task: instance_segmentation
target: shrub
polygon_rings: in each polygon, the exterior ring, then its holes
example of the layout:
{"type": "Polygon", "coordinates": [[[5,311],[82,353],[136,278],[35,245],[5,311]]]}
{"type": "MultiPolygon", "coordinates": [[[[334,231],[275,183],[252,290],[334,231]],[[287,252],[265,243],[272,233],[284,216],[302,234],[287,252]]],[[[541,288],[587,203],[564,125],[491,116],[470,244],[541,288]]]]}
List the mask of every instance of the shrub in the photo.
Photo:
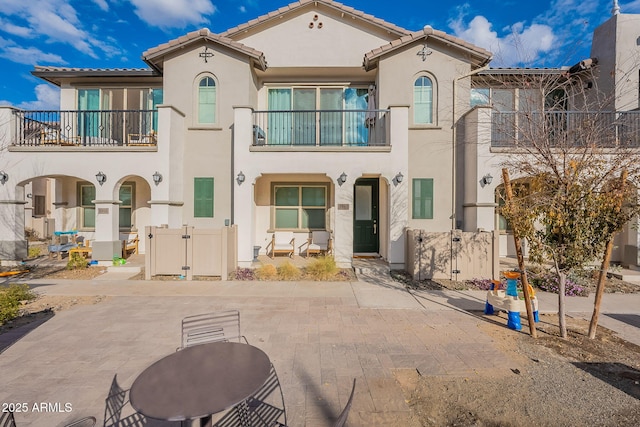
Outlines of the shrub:
{"type": "Polygon", "coordinates": [[[66,268],[69,270],[83,269],[88,267],[89,263],[90,262],[86,259],[80,254],[76,253],[72,253],[69,258],[66,268]]]}
{"type": "Polygon", "coordinates": [[[278,272],[275,266],[271,264],[265,264],[256,269],[255,273],[256,277],[260,280],[273,280],[277,279],[278,272]]]}
{"type": "Polygon", "coordinates": [[[231,280],[254,280],[256,279],[256,275],[254,270],[250,268],[238,268],[233,272],[231,276],[231,280]]]}
{"type": "Polygon", "coordinates": [[[306,267],[306,273],[310,276],[315,280],[327,280],[332,278],[337,274],[338,270],[336,263],[333,257],[323,256],[325,257],[319,257],[316,259],[306,267]]]}
{"type": "MultiPolygon", "coordinates": [[[[476,278],[465,281],[469,288],[481,290],[490,290],[494,282],[490,279],[483,279],[476,278]]],[[[506,281],[502,281],[500,289],[506,289],[506,281]]]]}
{"type": "Polygon", "coordinates": [[[36,241],[40,240],[40,236],[38,232],[32,228],[25,228],[25,238],[29,241],[36,241]]]}
{"type": "Polygon", "coordinates": [[[288,261],[287,261],[277,268],[279,279],[284,280],[293,280],[297,279],[301,276],[301,272],[299,268],[292,264],[288,261]]]}
{"type": "Polygon", "coordinates": [[[28,250],[28,257],[31,258],[35,258],[39,257],[42,253],[42,248],[38,246],[33,246],[35,247],[29,247],[28,250]]]}
{"type": "MultiPolygon", "coordinates": [[[[532,283],[541,290],[546,292],[559,293],[559,279],[556,274],[548,272],[532,279],[532,283]]],[[[569,276],[566,280],[565,287],[565,296],[588,296],[588,290],[581,286],[579,280],[574,277],[569,276]]]]}
{"type": "Polygon", "coordinates": [[[35,299],[36,295],[29,289],[28,285],[24,284],[21,285],[13,284],[8,287],[0,287],[0,325],[1,325],[17,317],[19,313],[20,303],[23,301],[29,301],[35,299]]]}

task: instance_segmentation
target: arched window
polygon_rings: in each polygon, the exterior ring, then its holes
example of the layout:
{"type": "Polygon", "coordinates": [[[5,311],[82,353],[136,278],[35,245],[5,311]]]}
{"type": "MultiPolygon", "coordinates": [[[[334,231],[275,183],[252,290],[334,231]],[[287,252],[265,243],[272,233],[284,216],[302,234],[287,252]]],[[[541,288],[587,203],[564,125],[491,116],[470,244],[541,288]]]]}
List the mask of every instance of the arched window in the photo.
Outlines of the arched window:
{"type": "Polygon", "coordinates": [[[433,124],[433,85],[431,79],[425,76],[419,76],[414,83],[414,100],[413,104],[414,110],[414,124],[433,124]]]}
{"type": "Polygon", "coordinates": [[[216,87],[215,80],[211,77],[203,77],[200,81],[198,87],[198,122],[201,124],[212,124],[216,122],[215,111],[216,113],[216,87]]]}

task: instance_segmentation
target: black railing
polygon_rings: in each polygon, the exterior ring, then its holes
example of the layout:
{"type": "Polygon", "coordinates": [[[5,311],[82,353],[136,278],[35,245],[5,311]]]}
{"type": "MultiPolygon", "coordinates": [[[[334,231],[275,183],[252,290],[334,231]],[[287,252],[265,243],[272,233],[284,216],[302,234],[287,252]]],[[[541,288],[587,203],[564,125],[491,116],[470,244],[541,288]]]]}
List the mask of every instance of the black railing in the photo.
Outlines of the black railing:
{"type": "Polygon", "coordinates": [[[260,146],[383,146],[388,145],[386,128],[389,110],[321,110],[295,111],[283,110],[281,111],[255,111],[253,127],[253,145],[260,146]]]}
{"type": "Polygon", "coordinates": [[[624,112],[596,112],[552,111],[550,112],[492,112],[492,127],[491,146],[496,147],[503,147],[530,146],[534,144],[543,144],[553,147],[585,147],[618,148],[623,147],[640,148],[640,111],[624,112]]]}
{"type": "Polygon", "coordinates": [[[129,146],[141,145],[148,146],[157,144],[157,110],[69,111],[17,111],[13,112],[17,117],[16,124],[17,128],[16,139],[13,145],[22,146],[56,145],[71,146],[129,146]]]}

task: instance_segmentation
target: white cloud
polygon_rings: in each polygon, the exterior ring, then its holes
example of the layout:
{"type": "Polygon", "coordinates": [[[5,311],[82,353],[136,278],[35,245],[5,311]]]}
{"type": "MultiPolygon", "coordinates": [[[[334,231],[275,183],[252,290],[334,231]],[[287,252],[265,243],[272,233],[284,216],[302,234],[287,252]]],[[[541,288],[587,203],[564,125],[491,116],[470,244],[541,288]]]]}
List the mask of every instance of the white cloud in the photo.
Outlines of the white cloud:
{"type": "Polygon", "coordinates": [[[206,16],[215,13],[216,7],[212,4],[210,0],[128,0],[134,5],[136,15],[143,21],[151,26],[163,28],[183,28],[189,25],[197,25],[210,22],[206,16]]]}
{"type": "Polygon", "coordinates": [[[108,11],[109,9],[108,2],[107,4],[106,0],[93,0],[94,3],[103,11],[108,11]]]}
{"type": "Polygon", "coordinates": [[[247,10],[245,6],[243,5],[242,4],[239,8],[239,11],[242,13],[246,13],[247,10]]]}
{"type": "MultiPolygon", "coordinates": [[[[36,100],[34,101],[23,102],[15,106],[15,107],[27,110],[59,110],[60,102],[60,93],[58,88],[48,84],[39,84],[34,88],[36,100]]],[[[0,105],[13,105],[11,102],[4,100],[0,100],[0,105]]]]}
{"type": "MultiPolygon", "coordinates": [[[[0,20],[10,22],[11,26],[1,26],[0,30],[13,35],[26,38],[46,38],[46,42],[67,44],[79,51],[91,57],[96,58],[103,54],[113,56],[119,53],[117,47],[94,38],[84,27],[84,23],[79,18],[77,12],[68,0],[1,0],[0,5],[0,20]]],[[[107,7],[106,0],[94,0],[103,3],[107,7]]]]}
{"type": "Polygon", "coordinates": [[[636,0],[626,3],[620,3],[621,13],[640,13],[640,0],[636,0]]]}
{"type": "Polygon", "coordinates": [[[555,36],[552,28],[546,25],[534,24],[527,26],[523,23],[519,22],[505,28],[505,34],[501,36],[492,28],[492,24],[483,16],[476,16],[467,24],[463,23],[463,18],[450,22],[450,26],[454,31],[455,35],[467,41],[490,51],[494,54],[493,66],[507,67],[522,64],[530,64],[538,60],[545,54],[551,50],[554,44],[555,36]]]}

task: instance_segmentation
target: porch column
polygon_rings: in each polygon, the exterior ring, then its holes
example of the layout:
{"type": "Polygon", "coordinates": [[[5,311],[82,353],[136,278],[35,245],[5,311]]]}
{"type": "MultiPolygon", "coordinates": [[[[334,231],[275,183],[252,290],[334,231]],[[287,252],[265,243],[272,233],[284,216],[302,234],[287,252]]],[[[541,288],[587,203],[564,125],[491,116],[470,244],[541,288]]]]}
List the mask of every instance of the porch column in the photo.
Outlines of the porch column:
{"type": "Polygon", "coordinates": [[[239,267],[250,267],[253,259],[253,247],[255,243],[255,232],[254,225],[255,207],[254,190],[255,182],[258,176],[257,165],[253,165],[249,148],[252,143],[252,118],[253,108],[245,106],[234,106],[233,149],[232,190],[233,214],[232,223],[237,225],[238,263],[239,267]],[[243,181],[238,180],[238,175],[241,171],[244,177],[243,181]]]}
{"type": "MultiPolygon", "coordinates": [[[[334,236],[334,258],[338,266],[342,268],[350,268],[352,264],[353,250],[353,222],[354,208],[353,204],[354,180],[356,175],[352,174],[351,176],[347,175],[347,180],[343,185],[335,184],[335,203],[336,209],[335,213],[334,236]]],[[[333,176],[334,179],[338,176],[333,176]]]]}
{"type": "Polygon", "coordinates": [[[121,202],[118,200],[94,200],[96,214],[95,219],[95,240],[92,244],[92,259],[100,261],[112,261],[113,258],[122,256],[122,243],[119,236],[119,206],[121,202]]]}
{"type": "Polygon", "coordinates": [[[463,207],[464,211],[464,231],[474,231],[481,229],[491,232],[495,227],[495,210],[497,206],[495,199],[495,189],[501,182],[501,170],[499,165],[495,163],[495,156],[490,152],[491,144],[491,111],[489,107],[476,107],[464,118],[465,128],[464,152],[465,164],[463,207]]]}

